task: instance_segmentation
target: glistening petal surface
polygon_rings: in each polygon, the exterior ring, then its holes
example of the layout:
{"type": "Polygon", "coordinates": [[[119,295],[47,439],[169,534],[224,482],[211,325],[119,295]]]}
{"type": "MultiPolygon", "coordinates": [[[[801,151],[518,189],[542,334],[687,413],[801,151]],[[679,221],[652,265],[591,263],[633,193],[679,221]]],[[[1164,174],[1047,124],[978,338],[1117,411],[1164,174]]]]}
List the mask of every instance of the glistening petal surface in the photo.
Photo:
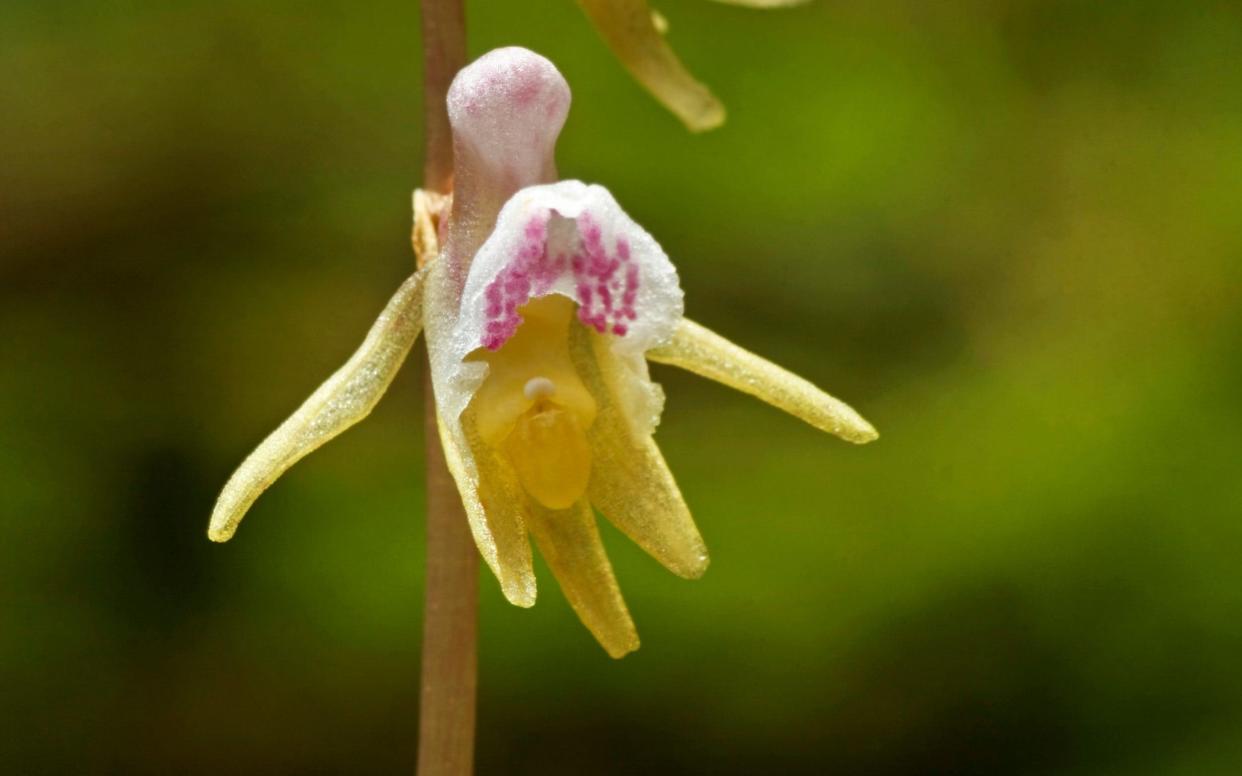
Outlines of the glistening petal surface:
{"type": "Polygon", "coordinates": [[[207,533],[211,540],[220,542],[229,540],[252,503],[282,474],[296,462],[367,416],[389,386],[421,330],[425,272],[420,270],[404,282],[388,303],[356,352],[289,417],[247,457],[226,484],[214,508],[207,533]]]}
{"type": "Polygon", "coordinates": [[[754,396],[805,421],[815,427],[851,442],[861,444],[875,440],[878,436],[876,430],[851,407],[821,390],[808,381],[742,348],[698,324],[683,318],[669,342],[648,352],[647,356],[650,360],[677,366],[754,396]]]}
{"type": "Polygon", "coordinates": [[[553,572],[573,609],[610,656],[618,658],[639,648],[639,639],[602,543],[591,506],[584,500],[566,510],[549,510],[529,499],[529,527],[544,558],[553,572]]]}
{"type": "Polygon", "coordinates": [[[523,507],[527,499],[512,465],[479,438],[475,425],[472,409],[467,409],[462,420],[462,427],[470,448],[478,476],[477,499],[495,548],[494,570],[506,598],[513,604],[524,607],[532,606],[536,599],[536,580],[532,563],[532,554],[523,515],[523,507]]]}
{"type": "Polygon", "coordinates": [[[617,397],[626,375],[623,365],[616,361],[603,336],[582,328],[571,337],[571,349],[576,367],[598,404],[598,415],[588,435],[593,463],[588,495],[592,504],[620,530],[673,573],[691,579],[701,577],[710,562],[706,547],[668,467],[651,434],[638,432],[627,422],[617,397]]]}

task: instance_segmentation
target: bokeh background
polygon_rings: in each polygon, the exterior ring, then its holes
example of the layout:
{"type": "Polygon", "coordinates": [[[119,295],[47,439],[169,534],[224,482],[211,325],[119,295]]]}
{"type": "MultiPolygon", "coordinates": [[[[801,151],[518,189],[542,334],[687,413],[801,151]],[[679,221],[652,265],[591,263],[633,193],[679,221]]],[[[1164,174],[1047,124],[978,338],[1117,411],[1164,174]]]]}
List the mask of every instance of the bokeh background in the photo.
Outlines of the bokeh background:
{"type": "MultiPolygon", "coordinates": [[[[546,570],[534,610],[508,607],[490,575],[481,582],[480,774],[687,773],[1242,773],[1242,14],[1234,2],[829,2],[768,14],[695,0],[660,2],[679,54],[731,109],[723,130],[691,137],[629,79],[570,0],[469,4],[471,53],[521,43],[554,59],[576,92],[558,157],[563,175],[604,183],[679,263],[691,316],[828,387],[874,420],[884,437],[862,449],[828,438],[750,399],[665,367],[654,368],[670,399],[658,437],[714,555],[710,573],[694,584],[672,577],[609,527],[602,529],[645,646],[617,663],[577,623],[546,570]]],[[[420,173],[420,52],[415,1],[111,2],[9,0],[0,11],[0,556],[0,771],[7,773],[408,773],[414,763],[423,566],[420,375],[408,367],[370,420],[299,465],[259,501],[234,543],[212,546],[203,533],[216,492],[242,456],[350,353],[410,265],[408,196],[420,173]]]]}

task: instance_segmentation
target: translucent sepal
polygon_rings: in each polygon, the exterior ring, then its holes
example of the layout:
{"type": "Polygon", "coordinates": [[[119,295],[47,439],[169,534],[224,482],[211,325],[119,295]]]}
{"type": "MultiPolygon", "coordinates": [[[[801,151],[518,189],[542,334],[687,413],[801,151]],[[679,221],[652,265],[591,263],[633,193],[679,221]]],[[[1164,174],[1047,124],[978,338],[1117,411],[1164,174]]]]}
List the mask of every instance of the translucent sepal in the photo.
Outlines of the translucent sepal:
{"type": "Polygon", "coordinates": [[[633,76],[692,131],[706,131],[720,126],[725,118],[725,109],[708,88],[691,76],[665,40],[646,0],[578,0],[609,47],[633,76]]]}
{"type": "Polygon", "coordinates": [[[600,537],[592,509],[586,500],[564,510],[551,510],[531,501],[529,509],[529,527],[544,558],[553,572],[570,604],[581,620],[611,657],[618,658],[639,648],[639,640],[633,623],[620,591],[600,537]]]}
{"type": "MultiPolygon", "coordinates": [[[[478,525],[487,528],[483,538],[492,550],[484,555],[499,582],[505,598],[516,606],[529,607],[535,604],[537,587],[532,562],[532,553],[525,524],[524,511],[527,498],[513,467],[497,449],[484,442],[477,430],[477,421],[472,407],[464,414],[462,426],[471,454],[471,459],[478,476],[476,498],[464,502],[471,527],[478,525]]],[[[445,444],[446,458],[452,458],[450,471],[460,470],[462,466],[461,456],[454,443],[442,433],[442,440],[450,440],[445,444]],[[449,444],[454,446],[450,453],[449,444]]],[[[480,537],[476,532],[476,544],[480,537]]]]}
{"type": "Polygon", "coordinates": [[[616,397],[627,376],[625,369],[615,359],[602,336],[584,329],[572,336],[571,349],[579,373],[596,399],[599,410],[588,436],[591,445],[592,473],[588,491],[589,500],[613,524],[664,566],[677,575],[691,579],[701,577],[709,563],[708,552],[669,468],[650,433],[636,433],[626,419],[616,397]]]}
{"type": "Polygon", "coordinates": [[[851,407],[821,390],[808,381],[742,348],[694,322],[683,318],[669,342],[647,352],[648,360],[677,366],[754,396],[801,419],[817,428],[857,444],[870,442],[878,437],[877,431],[851,407]]]}
{"type": "Polygon", "coordinates": [[[288,418],[249,455],[228,481],[217,501],[209,523],[208,537],[220,543],[229,539],[252,504],[275,480],[296,462],[367,416],[389,386],[421,330],[425,272],[420,270],[404,282],[388,303],[357,351],[288,418]]]}

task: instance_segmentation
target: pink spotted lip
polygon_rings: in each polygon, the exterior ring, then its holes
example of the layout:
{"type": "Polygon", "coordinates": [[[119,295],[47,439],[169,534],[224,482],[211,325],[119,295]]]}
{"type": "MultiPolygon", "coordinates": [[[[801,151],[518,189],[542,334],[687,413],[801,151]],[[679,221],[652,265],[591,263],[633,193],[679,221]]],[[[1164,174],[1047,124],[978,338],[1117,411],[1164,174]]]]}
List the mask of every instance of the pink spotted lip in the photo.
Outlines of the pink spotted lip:
{"type": "Polygon", "coordinates": [[[516,331],[522,320],[517,309],[533,298],[548,294],[567,274],[572,278],[573,298],[579,304],[578,320],[599,332],[625,336],[638,316],[635,305],[641,280],[640,266],[632,260],[630,244],[625,237],[616,237],[610,246],[606,244],[599,224],[589,211],[582,211],[576,218],[566,219],[548,208],[528,218],[524,227],[523,236],[512,258],[484,289],[485,322],[480,344],[492,351],[499,349],[516,331]],[[550,224],[568,224],[571,228],[548,228],[550,224]]]}

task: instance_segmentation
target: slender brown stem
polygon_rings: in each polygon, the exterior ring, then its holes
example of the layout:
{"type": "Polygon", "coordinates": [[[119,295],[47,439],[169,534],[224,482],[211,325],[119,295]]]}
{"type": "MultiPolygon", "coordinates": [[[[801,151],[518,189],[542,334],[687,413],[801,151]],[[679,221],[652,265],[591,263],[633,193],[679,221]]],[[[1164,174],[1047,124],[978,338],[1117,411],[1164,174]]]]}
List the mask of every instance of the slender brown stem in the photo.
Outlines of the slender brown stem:
{"type": "Polygon", "coordinates": [[[463,776],[473,772],[477,671],[477,622],[478,556],[454,482],[446,468],[436,428],[434,403],[429,379],[424,379],[427,482],[427,552],[418,763],[418,776],[463,776]]]}
{"type": "Polygon", "coordinates": [[[450,192],[453,166],[452,139],[446,105],[447,92],[453,78],[466,63],[466,38],[463,0],[421,0],[422,18],[422,41],[424,56],[424,95],[423,106],[425,139],[424,146],[424,188],[443,193],[450,192]]]}
{"type": "MultiPolygon", "coordinates": [[[[478,556],[456,488],[446,466],[439,439],[429,367],[424,359],[425,435],[427,503],[427,548],[418,763],[418,776],[465,776],[473,772],[477,672],[477,624],[478,556]]],[[[424,129],[425,133],[424,188],[448,194],[452,185],[452,142],[445,101],[448,88],[455,73],[466,64],[466,43],[462,0],[422,0],[422,39],[424,55],[424,129]]]]}

